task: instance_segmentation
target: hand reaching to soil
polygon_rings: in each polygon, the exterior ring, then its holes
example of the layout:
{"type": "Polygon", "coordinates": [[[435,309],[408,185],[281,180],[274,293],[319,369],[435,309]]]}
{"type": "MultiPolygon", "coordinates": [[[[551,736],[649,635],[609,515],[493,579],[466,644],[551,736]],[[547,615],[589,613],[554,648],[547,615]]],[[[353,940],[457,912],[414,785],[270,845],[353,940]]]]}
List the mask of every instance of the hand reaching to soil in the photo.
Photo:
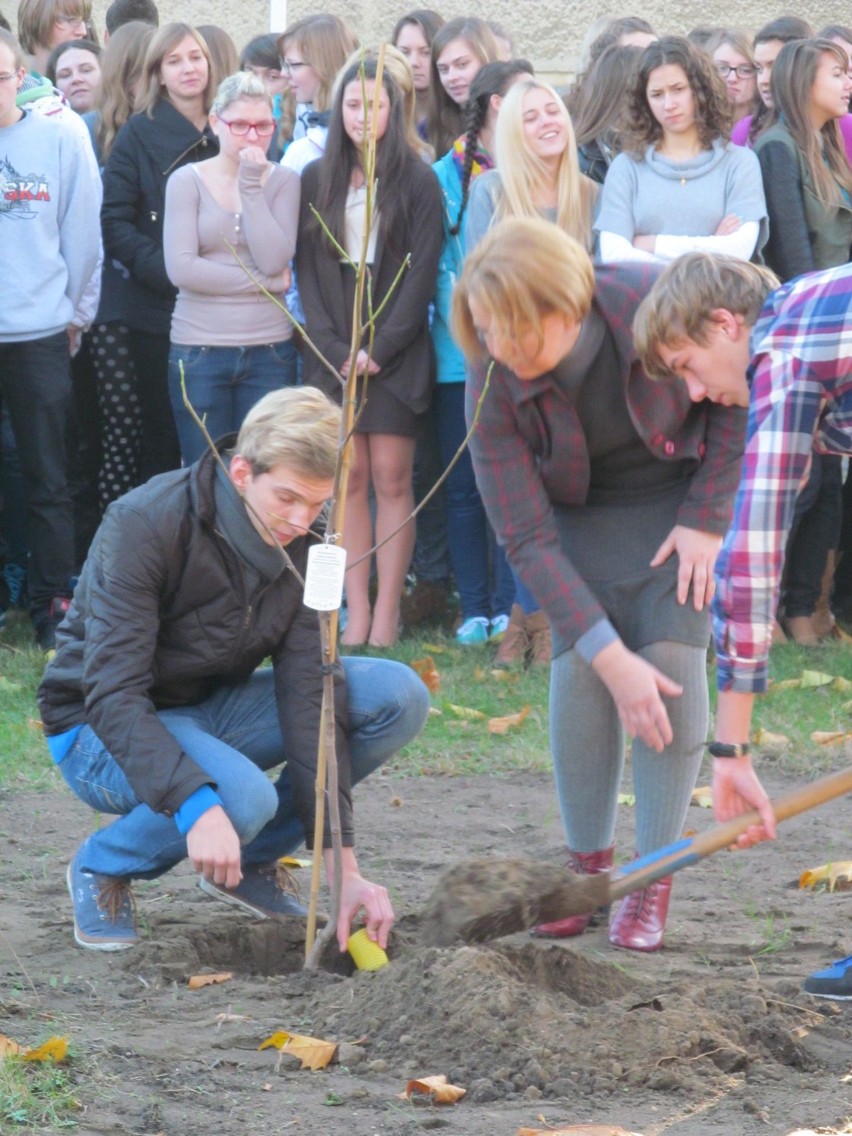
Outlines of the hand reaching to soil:
{"type": "Polygon", "coordinates": [[[749,755],[737,758],[715,758],[713,762],[712,794],[715,818],[720,822],[732,819],[755,807],[760,813],[762,823],[750,826],[736,841],[738,848],[747,848],[762,841],[776,838],[776,821],[769,799],[754,770],[749,755]]]}
{"type": "Polygon", "coordinates": [[[240,845],[238,836],[223,807],[217,804],[203,813],[192,826],[187,835],[187,851],[194,868],[204,877],[228,888],[236,887],[242,878],[240,845]]]}
{"type": "MultiPolygon", "coordinates": [[[[346,951],[353,920],[363,908],[366,916],[365,923],[368,936],[382,948],[386,949],[388,936],[394,922],[395,917],[387,890],[383,886],[372,883],[361,876],[353,849],[345,846],[341,851],[342,857],[342,880],[340,904],[336,926],[338,944],[341,952],[346,951]]],[[[334,857],[331,849],[325,849],[325,860],[329,889],[334,892],[334,857]]]]}

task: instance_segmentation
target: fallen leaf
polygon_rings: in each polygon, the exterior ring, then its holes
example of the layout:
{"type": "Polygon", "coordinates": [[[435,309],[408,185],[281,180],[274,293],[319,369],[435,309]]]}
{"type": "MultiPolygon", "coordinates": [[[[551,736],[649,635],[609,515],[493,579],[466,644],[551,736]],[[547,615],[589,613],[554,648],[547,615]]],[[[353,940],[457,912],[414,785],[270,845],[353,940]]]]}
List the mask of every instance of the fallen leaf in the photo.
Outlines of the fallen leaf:
{"type": "Polygon", "coordinates": [[[430,705],[429,712],[429,716],[443,716],[443,712],[438,708],[430,705]]]}
{"type": "Polygon", "coordinates": [[[758,747],[763,752],[771,754],[779,753],[788,747],[790,743],[789,738],[785,735],[771,732],[760,727],[754,732],[752,740],[754,745],[758,747]]]}
{"type": "Polygon", "coordinates": [[[438,693],[441,685],[441,677],[430,654],[421,659],[413,660],[411,665],[432,694],[438,693]]]}
{"type": "Polygon", "coordinates": [[[802,684],[801,678],[792,678],[772,683],[770,688],[774,691],[781,690],[800,689],[802,684]]]}
{"type": "Polygon", "coordinates": [[[634,794],[623,793],[618,795],[617,802],[619,804],[628,807],[635,807],[636,799],[634,794]]]}
{"type": "Polygon", "coordinates": [[[502,735],[507,733],[511,729],[520,726],[530,713],[530,705],[525,706],[517,713],[502,717],[496,717],[488,720],[488,729],[490,733],[502,735]]]}
{"type": "Polygon", "coordinates": [[[425,642],[423,645],[423,649],[432,653],[433,654],[444,654],[448,653],[448,648],[442,645],[425,642]]]}
{"type": "Polygon", "coordinates": [[[40,719],[36,719],[31,717],[26,717],[26,723],[29,728],[37,732],[43,732],[43,724],[40,719]]]}
{"type": "Polygon", "coordinates": [[[847,861],[831,862],[816,868],[810,869],[802,873],[799,882],[799,888],[812,888],[821,883],[826,883],[830,892],[838,888],[843,891],[852,888],[852,860],[847,861]]]}
{"type": "Polygon", "coordinates": [[[446,703],[447,708],[455,717],[469,721],[484,720],[487,715],[481,711],[471,708],[450,703],[446,703]]]}
{"type": "Polygon", "coordinates": [[[843,676],[836,676],[831,684],[833,690],[844,693],[852,690],[852,680],[849,679],[843,676]]]}
{"type": "Polygon", "coordinates": [[[312,860],[288,855],[279,858],[278,862],[286,867],[292,867],[304,869],[312,867],[312,860]]]}
{"type": "Polygon", "coordinates": [[[708,786],[705,787],[696,787],[692,793],[692,803],[702,808],[712,808],[712,788],[708,786]]]}
{"type": "Polygon", "coordinates": [[[811,740],[816,744],[824,746],[839,744],[843,742],[845,735],[844,731],[815,731],[811,733],[811,740]]]}
{"type": "Polygon", "coordinates": [[[436,1075],[409,1081],[404,1092],[397,1096],[402,1099],[409,1099],[413,1093],[428,1095],[435,1104],[453,1104],[466,1094],[466,1089],[457,1086],[449,1085],[446,1075],[436,1075]]]}
{"type": "Polygon", "coordinates": [[[4,1035],[0,1034],[0,1059],[4,1059],[8,1057],[20,1055],[22,1051],[20,1045],[4,1035]]]}
{"type": "Polygon", "coordinates": [[[68,1042],[67,1037],[55,1036],[48,1039],[41,1045],[33,1049],[26,1050],[22,1055],[25,1061],[36,1061],[40,1062],[51,1061],[59,1063],[65,1060],[67,1054],[68,1042]]]}
{"type": "Polygon", "coordinates": [[[214,984],[220,984],[233,978],[233,972],[220,972],[216,973],[194,975],[190,977],[187,984],[190,989],[195,990],[214,984]]]}
{"type": "Polygon", "coordinates": [[[835,676],[822,672],[807,670],[803,670],[801,677],[801,688],[814,688],[829,685],[834,681],[835,676]]]}
{"type": "Polygon", "coordinates": [[[277,1031],[258,1046],[259,1050],[274,1047],[281,1051],[294,1055],[301,1060],[301,1068],[309,1068],[313,1070],[324,1068],[333,1060],[338,1048],[337,1043],[302,1035],[294,1035],[284,1031],[277,1031]]]}

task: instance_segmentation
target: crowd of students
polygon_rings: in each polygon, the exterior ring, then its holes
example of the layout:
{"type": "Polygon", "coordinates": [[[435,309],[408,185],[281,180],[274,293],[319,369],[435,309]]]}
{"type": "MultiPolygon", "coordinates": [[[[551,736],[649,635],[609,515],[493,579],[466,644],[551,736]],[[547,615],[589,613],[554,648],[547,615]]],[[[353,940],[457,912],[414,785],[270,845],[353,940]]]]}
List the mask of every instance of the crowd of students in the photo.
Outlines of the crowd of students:
{"type": "MultiPolygon", "coordinates": [[[[340,394],[333,372],[348,368],[353,274],[339,250],[359,250],[366,194],[360,144],[372,97],[375,54],[339,17],[319,13],[237,48],[221,28],[159,23],[154,0],[116,0],[108,10],[102,50],[86,0],[20,0],[17,43],[8,32],[3,41],[8,176],[39,165],[15,166],[15,145],[35,114],[54,119],[86,175],[56,167],[58,213],[8,231],[10,262],[16,240],[52,239],[43,270],[64,285],[63,304],[46,313],[45,293],[32,283],[44,320],[6,314],[0,332],[5,368],[4,487],[28,505],[5,511],[6,590],[18,600],[22,575],[38,641],[48,651],[97,522],[110,501],[151,476],[198,459],[206,443],[184,402],[187,397],[215,439],[237,430],[249,407],[270,389],[306,382],[340,394]],[[51,350],[63,397],[50,427],[37,409],[22,420],[12,386],[36,401],[28,352],[51,350]],[[79,239],[65,260],[66,202],[75,200],[103,238],[79,239]],[[62,433],[67,418],[71,432],[32,442],[41,429],[62,433]],[[360,70],[366,60],[368,100],[363,104],[360,70]],[[306,345],[291,316],[300,321],[319,355],[306,345]]],[[[444,608],[451,590],[458,594],[457,639],[464,644],[497,640],[497,662],[550,662],[550,628],[532,594],[512,573],[487,519],[467,454],[416,524],[403,522],[455,454],[464,437],[464,363],[448,323],[454,286],[466,255],[497,220],[541,216],[580,240],[603,263],[667,260],[699,248],[767,262],[783,279],[848,261],[852,226],[850,31],[838,24],[815,33],[802,19],[782,16],[750,38],[734,28],[696,28],[686,37],[662,35],[638,17],[597,20],[588,31],[577,81],[562,94],[536,77],[503,28],[482,19],[417,10],[400,17],[389,38],[379,105],[377,205],[369,244],[374,304],[381,309],[370,351],[358,356],[367,396],[356,428],[356,464],[344,541],[357,565],[347,575],[345,645],[391,646],[398,636],[407,577],[416,580],[406,608],[415,613],[419,591],[444,608]]],[[[781,612],[782,627],[799,642],[814,644],[832,628],[824,581],[840,539],[843,493],[839,459],[817,459],[793,535],[781,612]]],[[[851,606],[848,560],[835,585],[835,610],[846,620],[851,606]]]]}

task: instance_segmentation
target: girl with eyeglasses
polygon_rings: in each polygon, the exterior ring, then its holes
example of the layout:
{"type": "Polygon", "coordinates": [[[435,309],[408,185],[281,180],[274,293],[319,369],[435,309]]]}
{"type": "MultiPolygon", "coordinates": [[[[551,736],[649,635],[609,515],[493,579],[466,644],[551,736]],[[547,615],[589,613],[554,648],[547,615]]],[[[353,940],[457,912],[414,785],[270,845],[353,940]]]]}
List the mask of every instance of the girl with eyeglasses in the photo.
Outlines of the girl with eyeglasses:
{"type": "Polygon", "coordinates": [[[784,45],[795,40],[810,38],[814,35],[812,27],[805,20],[795,16],[782,16],[763,26],[755,35],[751,54],[755,61],[758,98],[754,113],[745,116],[734,124],[730,138],[735,144],[752,146],[758,135],[776,120],[771,90],[771,75],[774,62],[784,45]]]}
{"type": "Polygon", "coordinates": [[[402,588],[411,560],[416,526],[406,522],[413,509],[412,469],[419,418],[431,405],[435,369],[427,324],[442,242],[442,201],[438,180],[409,140],[403,95],[386,67],[379,88],[376,61],[369,58],[346,67],[337,82],[325,156],[305,169],[296,264],[308,336],[337,371],[335,375],[311,352],[304,353],[304,379],[339,399],[350,365],[355,273],[342,248],[356,264],[360,258],[366,223],[366,190],[361,148],[375,104],[377,140],[375,209],[367,236],[373,310],[378,312],[373,339],[366,334],[356,360],[359,408],[354,437],[354,459],[343,536],[350,564],[346,577],[348,620],[342,640],[347,645],[391,646],[398,636],[402,588]],[[396,532],[376,553],[378,589],[374,606],[370,602],[371,546],[396,532]],[[375,541],[369,494],[371,482],[376,495],[375,541]],[[325,234],[310,206],[322,217],[336,244],[325,234]]]}
{"type": "Polygon", "coordinates": [[[22,48],[29,55],[29,68],[32,73],[42,76],[47,74],[47,65],[52,51],[62,43],[84,39],[96,40],[91,25],[91,0],[20,0],[18,8],[18,34],[22,48]]]}
{"type": "Polygon", "coordinates": [[[170,402],[168,380],[171,318],[177,293],[166,271],[163,243],[163,220],[167,179],[177,169],[217,153],[218,141],[207,122],[214,91],[209,51],[198,30],[185,23],[170,23],[159,29],[150,41],[136,111],[119,131],[104,169],[103,235],[106,255],[120,262],[128,272],[126,313],[131,350],[139,383],[139,395],[143,434],[142,480],[180,466],[180,450],[170,402]]]}
{"type": "Polygon", "coordinates": [[[731,112],[723,81],[711,60],[684,37],[665,36],[645,48],[631,91],[627,146],[612,162],[605,179],[597,223],[600,259],[606,263],[630,260],[669,260],[697,248],[750,259],[766,240],[766,205],[758,162],[750,151],[729,144],[731,112]]]}
{"type": "Polygon", "coordinates": [[[738,29],[725,28],[708,44],[708,50],[717,71],[725,83],[735,123],[755,110],[757,96],[757,70],[746,35],[738,29]]]}
{"type": "Polygon", "coordinates": [[[289,263],[295,250],[301,184],[297,175],[266,159],[266,145],[276,129],[270,93],[265,83],[251,72],[238,72],[221,82],[210,111],[210,125],[220,145],[216,157],[178,169],[167,183],[164,234],[166,272],[179,290],[170,328],[169,390],[184,465],[199,459],[207,446],[203,435],[183,402],[182,379],[189,400],[214,440],[238,430],[247,412],[264,394],[296,382],[296,354],[292,339],[292,325],[282,307],[263,293],[262,289],[281,297],[289,282],[289,263]]]}

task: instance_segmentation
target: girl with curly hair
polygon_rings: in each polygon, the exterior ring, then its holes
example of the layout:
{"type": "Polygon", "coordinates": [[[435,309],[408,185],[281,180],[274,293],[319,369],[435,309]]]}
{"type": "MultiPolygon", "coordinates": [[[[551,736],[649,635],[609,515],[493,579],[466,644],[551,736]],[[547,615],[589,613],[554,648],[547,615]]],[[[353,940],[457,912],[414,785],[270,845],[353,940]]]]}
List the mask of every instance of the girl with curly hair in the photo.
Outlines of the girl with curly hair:
{"type": "Polygon", "coordinates": [[[724,85],[712,61],[683,37],[666,36],[648,46],[643,54],[630,94],[629,149],[615,158],[606,177],[597,224],[602,262],[633,260],[670,260],[688,251],[703,249],[750,259],[766,240],[766,206],[759,165],[751,153],[730,144],[731,108],[724,85]]]}

